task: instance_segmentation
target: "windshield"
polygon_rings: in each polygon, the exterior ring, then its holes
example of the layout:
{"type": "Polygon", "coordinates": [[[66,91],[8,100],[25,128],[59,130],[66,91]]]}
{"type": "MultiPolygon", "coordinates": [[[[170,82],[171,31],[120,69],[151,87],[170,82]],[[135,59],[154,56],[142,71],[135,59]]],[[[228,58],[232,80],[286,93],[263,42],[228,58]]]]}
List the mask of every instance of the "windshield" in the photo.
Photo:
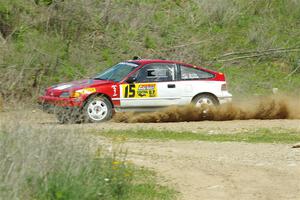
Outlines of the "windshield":
{"type": "Polygon", "coordinates": [[[138,67],[138,65],[134,63],[128,63],[122,62],[108,69],[103,72],[96,75],[93,79],[102,80],[109,80],[113,81],[118,82],[122,80],[131,72],[138,67]]]}

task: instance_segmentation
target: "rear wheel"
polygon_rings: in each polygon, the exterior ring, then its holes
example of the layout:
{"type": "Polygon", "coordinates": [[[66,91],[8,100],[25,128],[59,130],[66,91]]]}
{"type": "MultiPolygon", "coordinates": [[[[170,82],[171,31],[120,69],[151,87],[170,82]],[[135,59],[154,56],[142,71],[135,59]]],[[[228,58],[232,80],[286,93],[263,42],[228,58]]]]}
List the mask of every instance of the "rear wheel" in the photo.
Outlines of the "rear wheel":
{"type": "Polygon", "coordinates": [[[94,96],[96,97],[91,97],[87,102],[82,111],[83,113],[85,123],[86,122],[92,122],[94,123],[106,121],[111,119],[112,117],[112,105],[111,103],[106,97],[102,96],[94,96]]]}
{"type": "Polygon", "coordinates": [[[216,98],[216,97],[213,96],[208,94],[201,94],[197,96],[192,100],[192,103],[197,107],[210,106],[214,106],[219,104],[219,102],[216,98]]]}

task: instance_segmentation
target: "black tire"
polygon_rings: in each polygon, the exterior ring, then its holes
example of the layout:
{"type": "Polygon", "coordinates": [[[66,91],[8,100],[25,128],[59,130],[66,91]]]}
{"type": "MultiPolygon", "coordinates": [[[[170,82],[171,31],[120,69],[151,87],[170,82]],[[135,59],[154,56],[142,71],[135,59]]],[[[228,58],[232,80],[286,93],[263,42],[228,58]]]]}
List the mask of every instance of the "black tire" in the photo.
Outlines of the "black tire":
{"type": "Polygon", "coordinates": [[[104,96],[95,96],[90,98],[89,98],[82,110],[83,121],[86,122],[97,123],[107,121],[111,119],[112,118],[113,110],[112,105],[108,98],[104,96]]]}
{"type": "Polygon", "coordinates": [[[71,114],[70,112],[66,111],[59,111],[55,112],[56,117],[60,124],[72,123],[71,114]]]}
{"type": "Polygon", "coordinates": [[[201,101],[203,106],[205,104],[209,106],[214,106],[219,105],[219,101],[218,100],[215,96],[208,94],[201,94],[197,95],[197,96],[193,98],[192,102],[195,106],[200,107],[201,107],[201,101]]]}
{"type": "Polygon", "coordinates": [[[56,109],[54,113],[55,113],[56,117],[60,124],[73,123],[79,123],[83,120],[80,119],[80,113],[77,111],[72,109],[62,108],[60,109],[56,109]]]}

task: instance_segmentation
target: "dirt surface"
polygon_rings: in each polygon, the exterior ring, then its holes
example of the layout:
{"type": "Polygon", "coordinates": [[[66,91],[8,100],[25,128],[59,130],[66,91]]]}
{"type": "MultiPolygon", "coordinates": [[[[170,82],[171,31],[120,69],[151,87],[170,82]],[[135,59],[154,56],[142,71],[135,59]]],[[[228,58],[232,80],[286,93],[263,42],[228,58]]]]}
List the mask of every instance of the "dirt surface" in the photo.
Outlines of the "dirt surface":
{"type": "Polygon", "coordinates": [[[223,121],[211,121],[189,122],[180,122],[158,123],[120,123],[111,121],[103,123],[95,124],[87,123],[89,124],[65,124],[63,125],[59,124],[54,115],[41,112],[40,110],[33,109],[19,111],[21,110],[0,113],[0,122],[2,117],[6,121],[16,121],[16,118],[23,123],[27,123],[35,127],[44,128],[50,127],[74,130],[80,130],[84,131],[91,130],[103,131],[108,130],[133,130],[148,129],[165,130],[176,131],[180,132],[187,131],[197,133],[197,132],[214,134],[229,133],[237,133],[264,128],[291,129],[291,130],[300,131],[300,119],[285,119],[263,120],[245,120],[223,121]]]}
{"type": "Polygon", "coordinates": [[[137,123],[142,123],[140,122],[149,123],[171,122],[198,121],[218,121],[241,120],[249,120],[253,119],[260,120],[283,119],[300,119],[300,97],[296,97],[277,95],[269,96],[249,99],[244,101],[236,101],[215,106],[204,105],[200,107],[195,107],[194,105],[178,106],[173,106],[153,112],[137,114],[135,113],[117,113],[114,118],[114,121],[118,122],[137,123]]]}
{"type": "MultiPolygon", "coordinates": [[[[173,187],[180,192],[179,199],[190,200],[207,199],[211,199],[215,200],[220,199],[268,199],[297,200],[300,196],[300,148],[291,148],[292,145],[272,144],[258,144],[223,142],[224,143],[193,141],[186,142],[170,141],[165,142],[153,140],[131,140],[123,143],[123,148],[128,150],[128,159],[139,165],[154,169],[160,176],[166,178],[161,180],[162,183],[173,187]]],[[[99,124],[74,124],[62,125],[58,124],[53,115],[46,114],[34,109],[29,110],[19,110],[0,113],[0,123],[4,125],[14,121],[20,121],[21,125],[26,124],[35,128],[42,129],[60,129],[84,131],[91,130],[124,130],[151,129],[200,132],[217,133],[233,133],[247,131],[252,129],[267,128],[278,128],[291,129],[296,131],[300,131],[300,120],[245,120],[213,122],[212,121],[192,122],[168,123],[122,123],[110,122],[99,124]]],[[[113,142],[107,139],[101,137],[89,135],[108,149],[112,148],[113,142]]]]}
{"type": "Polygon", "coordinates": [[[297,200],[300,196],[300,149],[293,149],[288,145],[258,144],[236,143],[193,142],[129,142],[124,144],[129,150],[129,159],[132,159],[137,164],[152,168],[160,174],[167,178],[167,182],[177,189],[181,194],[180,199],[192,200],[207,199],[217,200],[218,199],[234,199],[238,200],[268,199],[272,200],[279,199],[285,200],[290,199],[297,200]]]}

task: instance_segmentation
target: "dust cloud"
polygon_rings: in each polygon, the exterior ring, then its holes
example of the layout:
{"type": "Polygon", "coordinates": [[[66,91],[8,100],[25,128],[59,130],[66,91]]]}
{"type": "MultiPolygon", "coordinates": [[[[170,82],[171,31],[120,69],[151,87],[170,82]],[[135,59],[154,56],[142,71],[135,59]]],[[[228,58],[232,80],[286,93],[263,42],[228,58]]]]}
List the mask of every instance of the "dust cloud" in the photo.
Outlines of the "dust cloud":
{"type": "Polygon", "coordinates": [[[169,107],[161,111],[146,113],[117,113],[113,119],[114,122],[135,123],[150,123],[173,122],[203,121],[205,120],[216,121],[242,120],[257,119],[263,120],[278,119],[300,119],[300,97],[290,97],[281,95],[283,96],[275,96],[255,98],[255,99],[244,101],[234,101],[231,103],[223,104],[218,106],[198,108],[192,105],[177,107],[169,107]]]}

